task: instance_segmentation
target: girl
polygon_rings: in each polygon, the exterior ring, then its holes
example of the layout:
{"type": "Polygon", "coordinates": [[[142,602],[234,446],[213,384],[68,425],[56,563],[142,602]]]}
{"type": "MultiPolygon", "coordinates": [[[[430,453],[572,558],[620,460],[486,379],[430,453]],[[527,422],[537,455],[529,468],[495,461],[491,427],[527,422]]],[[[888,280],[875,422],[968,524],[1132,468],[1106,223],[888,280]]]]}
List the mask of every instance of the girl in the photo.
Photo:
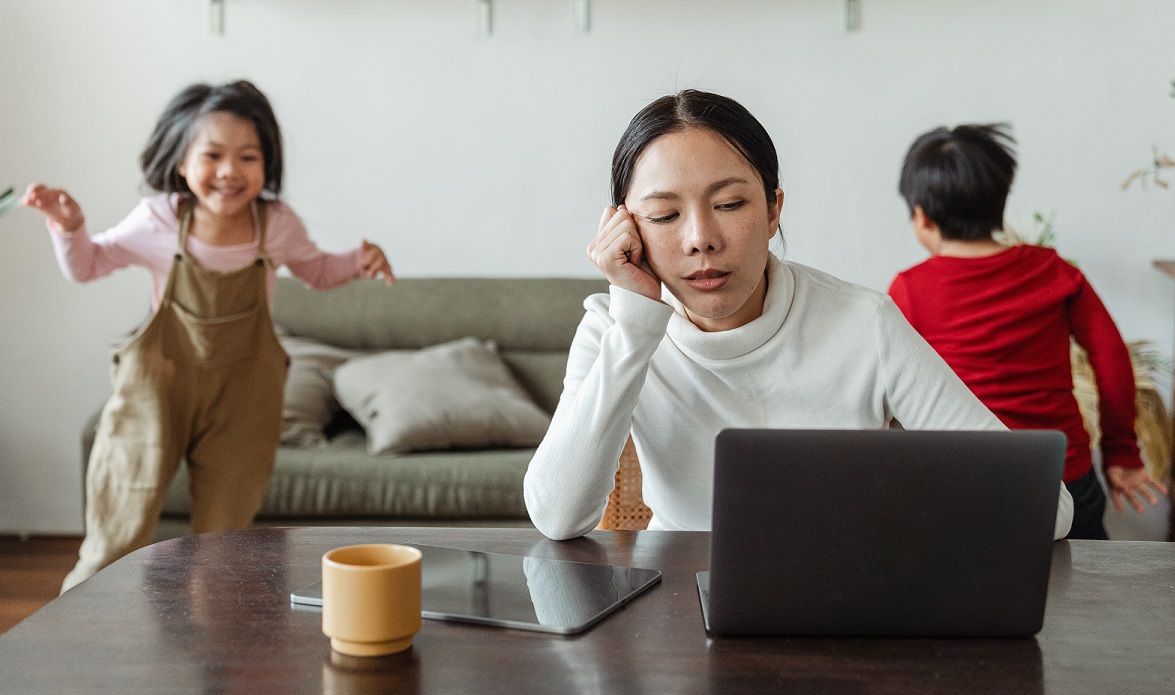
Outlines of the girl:
{"type": "Polygon", "coordinates": [[[250,82],[240,81],[216,87],[198,83],[183,90],[167,105],[140,159],[147,185],[161,194],[144,198],[119,225],[90,238],[80,206],[64,191],[30,184],[21,202],[44,213],[61,269],[72,281],[87,282],[129,265],[146,266],[153,279],[153,317],[113,355],[113,392],[101,415],[86,482],[86,535],[77,565],[64,581],[63,592],[118,558],[151,542],[166,490],[182,457],[187,460],[191,477],[191,516],[193,533],[248,527],[262,502],[271,474],[280,431],[282,393],[288,360],[274,333],[267,303],[278,265],[287,265],[293,274],[315,288],[331,288],[361,277],[395,279],[380,247],[363,241],[361,247],[339,255],[319,251],[294,213],[277,199],[282,185],[282,145],[279,127],[267,98],[250,82]]]}
{"type": "MultiPolygon", "coordinates": [[[[613,206],[606,209],[587,253],[611,283],[610,294],[591,296],[570,352],[564,390],[550,428],[525,476],[525,499],[533,523],[550,538],[565,539],[588,533],[602,516],[624,442],[631,433],[642,468],[644,500],[653,512],[650,529],[706,530],[710,529],[713,445],[717,432],[726,427],[824,428],[886,428],[896,419],[908,429],[1005,429],[907,323],[893,303],[883,295],[773,256],[767,246],[777,231],[783,200],[774,145],[762,125],[740,104],[719,95],[689,90],[653,102],[633,118],[615,151],[612,170],[613,206]]],[[[1061,487],[1054,537],[1063,537],[1069,528],[1072,501],[1061,487]]]]}

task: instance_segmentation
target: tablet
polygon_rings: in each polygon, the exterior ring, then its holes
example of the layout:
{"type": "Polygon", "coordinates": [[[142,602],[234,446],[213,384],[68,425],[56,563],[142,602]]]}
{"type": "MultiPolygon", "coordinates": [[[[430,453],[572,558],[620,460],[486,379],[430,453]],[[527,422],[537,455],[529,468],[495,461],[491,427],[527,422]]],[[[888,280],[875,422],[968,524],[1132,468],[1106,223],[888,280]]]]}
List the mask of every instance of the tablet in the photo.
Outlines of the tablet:
{"type": "MultiPolygon", "coordinates": [[[[428,619],[496,626],[560,634],[574,634],[586,630],[660,581],[661,573],[655,570],[490,553],[408,543],[422,552],[422,617],[428,619]]],[[[290,593],[293,608],[320,610],[322,603],[320,582],[290,593]]]]}

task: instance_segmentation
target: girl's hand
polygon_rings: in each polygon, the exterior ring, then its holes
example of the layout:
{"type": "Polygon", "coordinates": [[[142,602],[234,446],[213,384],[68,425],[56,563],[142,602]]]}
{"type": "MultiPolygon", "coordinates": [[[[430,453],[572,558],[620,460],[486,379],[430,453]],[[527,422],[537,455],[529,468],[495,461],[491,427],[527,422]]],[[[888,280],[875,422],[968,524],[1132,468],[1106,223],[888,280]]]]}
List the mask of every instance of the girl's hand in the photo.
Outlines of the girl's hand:
{"type": "Polygon", "coordinates": [[[647,262],[643,248],[643,240],[632,216],[622,204],[618,208],[609,206],[604,210],[597,235],[589,245],[587,251],[590,259],[603,273],[606,279],[615,286],[640,294],[656,301],[661,300],[661,283],[647,262]]]}
{"type": "Polygon", "coordinates": [[[1153,477],[1145,468],[1126,468],[1119,466],[1108,466],[1105,471],[1111,499],[1116,510],[1121,514],[1124,510],[1124,500],[1130,504],[1137,513],[1144,513],[1143,498],[1153,506],[1158,504],[1158,499],[1155,492],[1167,495],[1167,488],[1153,477]]]}
{"type": "Polygon", "coordinates": [[[393,286],[395,279],[390,264],[379,246],[363,240],[361,246],[361,262],[360,266],[363,277],[374,279],[381,276],[388,287],[393,286]]]}
{"type": "Polygon", "coordinates": [[[48,188],[40,184],[30,184],[20,201],[21,205],[32,207],[40,211],[61,229],[65,232],[72,233],[78,229],[84,224],[85,220],[80,207],[64,190],[48,188]]]}

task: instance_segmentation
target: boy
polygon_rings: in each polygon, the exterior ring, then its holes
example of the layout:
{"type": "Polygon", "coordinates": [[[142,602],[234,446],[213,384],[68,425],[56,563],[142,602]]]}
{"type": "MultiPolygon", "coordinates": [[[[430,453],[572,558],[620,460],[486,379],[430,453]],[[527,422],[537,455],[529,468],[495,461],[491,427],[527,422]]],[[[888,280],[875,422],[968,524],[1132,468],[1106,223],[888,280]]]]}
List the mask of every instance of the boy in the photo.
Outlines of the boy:
{"type": "Polygon", "coordinates": [[[908,205],[916,238],[932,254],[930,259],[897,275],[888,292],[915,329],[929,342],[984,404],[1010,429],[1058,429],[1069,437],[1063,479],[1075,502],[1071,538],[1107,539],[1102,520],[1106,498],[1093,469],[1089,441],[1072,388],[1070,337],[1074,338],[1087,352],[1098,384],[1103,466],[1114,506],[1121,512],[1125,501],[1142,513],[1144,500],[1157,505],[1156,492],[1167,492],[1143,467],[1135,436],[1135,385],[1128,351],[1110,315],[1081,272],[1047,248],[1029,245],[1006,247],[991,236],[1002,227],[1005,203],[1017,166],[1006,124],[938,128],[917,138],[903,163],[899,188],[908,205]]]}

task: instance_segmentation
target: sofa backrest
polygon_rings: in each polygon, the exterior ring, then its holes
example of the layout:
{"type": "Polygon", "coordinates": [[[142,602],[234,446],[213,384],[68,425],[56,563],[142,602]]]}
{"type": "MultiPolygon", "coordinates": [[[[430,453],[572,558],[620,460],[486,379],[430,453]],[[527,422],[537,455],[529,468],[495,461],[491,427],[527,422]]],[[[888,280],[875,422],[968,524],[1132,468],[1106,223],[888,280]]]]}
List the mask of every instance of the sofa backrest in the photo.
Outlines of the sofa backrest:
{"type": "Polygon", "coordinates": [[[576,330],[584,314],[583,301],[590,294],[607,291],[607,282],[602,279],[550,278],[402,278],[391,289],[376,281],[360,281],[327,291],[309,289],[293,278],[280,277],[275,288],[272,302],[273,320],[291,334],[342,347],[367,351],[422,348],[469,336],[496,341],[501,355],[536,402],[552,413],[561,391],[568,351],[576,330]]]}

